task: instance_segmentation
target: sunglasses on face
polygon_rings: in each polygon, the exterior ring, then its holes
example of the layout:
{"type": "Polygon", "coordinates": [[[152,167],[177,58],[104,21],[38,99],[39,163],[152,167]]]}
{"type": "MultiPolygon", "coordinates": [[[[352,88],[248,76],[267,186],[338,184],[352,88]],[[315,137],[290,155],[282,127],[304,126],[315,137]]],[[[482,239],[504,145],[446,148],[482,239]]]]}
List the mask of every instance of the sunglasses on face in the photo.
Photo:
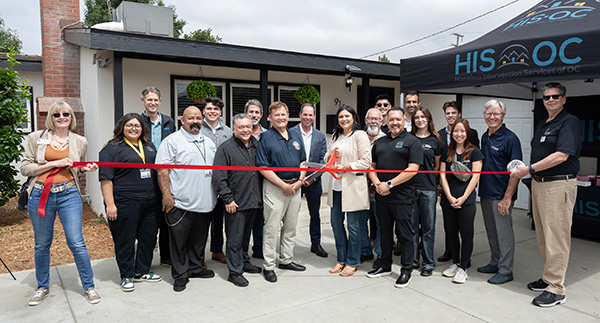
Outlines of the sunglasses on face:
{"type": "MultiPolygon", "coordinates": [[[[62,117],[66,117],[65,118],[70,116],[70,113],[68,112],[63,112],[62,115],[62,117]]],[[[57,118],[61,117],[61,113],[54,113],[52,116],[55,118],[57,118]]]]}
{"type": "Polygon", "coordinates": [[[551,97],[553,100],[557,100],[562,96],[559,94],[553,94],[555,95],[551,95],[543,96],[543,100],[545,101],[549,101],[551,97]]]}
{"type": "Polygon", "coordinates": [[[388,107],[389,104],[387,103],[379,103],[378,102],[377,107],[383,107],[381,106],[385,107],[388,107]]]}

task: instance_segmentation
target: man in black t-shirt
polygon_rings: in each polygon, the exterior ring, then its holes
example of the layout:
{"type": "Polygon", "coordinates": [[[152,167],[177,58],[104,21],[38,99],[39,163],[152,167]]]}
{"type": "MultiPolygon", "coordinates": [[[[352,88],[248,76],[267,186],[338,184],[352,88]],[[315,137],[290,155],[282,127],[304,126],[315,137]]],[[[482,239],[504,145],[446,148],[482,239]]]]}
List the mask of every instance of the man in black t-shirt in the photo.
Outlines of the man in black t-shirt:
{"type": "Polygon", "coordinates": [[[531,190],[532,196],[532,208],[538,244],[544,263],[542,278],[527,285],[530,290],[544,292],[532,301],[535,306],[550,307],[566,302],[564,282],[569,259],[571,240],[571,228],[573,216],[573,210],[577,193],[577,181],[576,176],[579,171],[579,158],[581,150],[581,123],[578,118],[568,113],[564,108],[566,101],[566,88],[559,83],[554,82],[546,84],[542,89],[543,97],[543,103],[548,113],[547,119],[543,120],[536,126],[531,143],[531,162],[529,166],[518,167],[510,176],[519,179],[530,173],[533,178],[531,190]]]}
{"type": "Polygon", "coordinates": [[[400,108],[392,108],[388,113],[388,119],[389,133],[385,136],[374,142],[372,150],[372,164],[371,169],[386,170],[397,170],[403,172],[393,173],[382,172],[378,173],[370,172],[369,176],[376,189],[376,214],[379,220],[380,226],[382,254],[381,265],[377,268],[367,273],[368,278],[373,278],[391,274],[394,222],[396,222],[400,231],[399,243],[402,249],[401,263],[402,267],[400,275],[394,286],[400,288],[407,286],[410,280],[415,250],[413,246],[411,224],[411,204],[415,194],[412,180],[423,161],[423,150],[420,141],[413,135],[404,130],[404,114],[400,108]]]}

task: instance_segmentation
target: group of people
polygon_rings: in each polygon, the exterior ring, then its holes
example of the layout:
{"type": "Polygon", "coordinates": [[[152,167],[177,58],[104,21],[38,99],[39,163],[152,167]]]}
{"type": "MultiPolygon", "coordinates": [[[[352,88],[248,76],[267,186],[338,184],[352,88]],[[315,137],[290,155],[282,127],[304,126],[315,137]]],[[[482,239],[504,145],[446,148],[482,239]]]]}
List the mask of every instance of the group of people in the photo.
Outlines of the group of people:
{"type": "MultiPolygon", "coordinates": [[[[528,285],[531,290],[544,292],[532,302],[540,306],[552,306],[566,301],[564,283],[570,246],[570,217],[576,193],[575,183],[581,146],[579,121],[565,111],[566,89],[558,83],[546,84],[543,101],[550,117],[537,126],[532,142],[531,164],[508,175],[479,173],[504,170],[510,161],[523,159],[519,138],[503,124],[507,106],[499,100],[489,100],[482,109],[487,128],[479,143],[478,134],[461,115],[460,106],[453,100],[442,105],[448,125],[436,132],[431,112],[421,104],[418,92],[405,93],[405,109],[393,107],[388,96],[380,95],[364,119],[366,127],[361,129],[357,112],[348,105],[338,108],[332,140],[328,145],[324,134],[313,126],[317,114],[314,104],[302,104],[299,125],[288,129],[289,110],[285,103],[276,101],[267,108],[271,129],[262,128],[263,105],[257,99],[246,102],[244,113],[233,116],[231,130],[220,119],[224,105],[220,98],[207,98],[202,107],[189,106],[184,110],[179,131],[173,119],[157,111],[161,103],[160,90],[150,86],[142,92],[143,114],[127,113],[116,124],[113,137],[99,153],[99,161],[141,164],[174,164],[174,168],[158,169],[139,167],[100,167],[99,176],[123,291],[134,291],[136,282],[159,282],[163,277],[150,271],[154,246],[159,243],[160,263],[171,266],[174,292],[184,291],[191,278],[213,278],[215,273],[205,265],[205,248],[210,233],[212,259],[228,264],[228,281],[241,288],[250,284],[243,274],[263,274],[267,282],[277,282],[276,268],[304,272],[305,266],[294,262],[294,247],[301,196],[306,196],[310,217],[311,252],[321,257],[329,257],[321,244],[320,200],[323,191],[320,172],[305,171],[335,158],[335,176],[331,176],[327,194],[337,258],[329,273],[352,277],[361,263],[378,256],[367,276],[372,279],[392,274],[392,254],[400,255],[401,270],[394,287],[407,287],[414,269],[420,269],[420,276],[430,277],[436,264],[434,254],[436,203],[439,195],[443,213],[446,251],[437,261],[453,261],[442,274],[456,283],[465,283],[472,253],[477,185],[491,253],[490,263],[476,270],[494,275],[487,282],[498,285],[513,280],[515,241],[511,215],[519,179],[528,174],[533,174],[532,199],[537,238],[544,263],[543,278],[528,285]],[[253,235],[253,258],[263,258],[262,267],[252,264],[248,249],[253,235]],[[247,166],[265,167],[259,171],[243,170],[247,166]],[[199,170],[185,166],[209,166],[199,170]]],[[[35,258],[38,289],[28,304],[39,305],[48,294],[49,255],[54,217],[59,214],[89,303],[101,301],[94,287],[92,269],[81,231],[81,201],[78,178],[84,171],[94,171],[99,167],[93,163],[77,168],[72,163],[85,157],[86,139],[71,132],[76,122],[72,108],[62,101],[51,106],[44,130],[30,134],[21,173],[31,177],[28,208],[35,234],[35,258]]]]}

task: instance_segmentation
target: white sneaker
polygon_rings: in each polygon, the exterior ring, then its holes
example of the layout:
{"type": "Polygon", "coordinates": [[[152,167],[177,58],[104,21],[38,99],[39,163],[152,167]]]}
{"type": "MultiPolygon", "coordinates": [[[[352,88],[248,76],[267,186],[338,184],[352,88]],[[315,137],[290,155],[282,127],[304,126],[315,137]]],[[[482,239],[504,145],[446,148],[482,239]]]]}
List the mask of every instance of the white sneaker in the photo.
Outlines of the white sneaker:
{"type": "Polygon", "coordinates": [[[48,295],[49,294],[49,290],[45,288],[39,288],[30,300],[28,304],[30,306],[35,306],[41,304],[48,295]]]}
{"type": "Polygon", "coordinates": [[[452,281],[455,283],[457,283],[461,284],[465,283],[468,278],[467,271],[461,268],[458,268],[458,269],[456,272],[452,281]]]}
{"type": "Polygon", "coordinates": [[[85,297],[87,301],[91,304],[96,304],[100,302],[101,301],[101,297],[100,296],[94,288],[90,288],[86,291],[85,292],[85,297]]]}
{"type": "Polygon", "coordinates": [[[459,268],[457,264],[453,264],[445,270],[442,272],[443,276],[448,277],[454,277],[456,273],[456,272],[459,268]]]}

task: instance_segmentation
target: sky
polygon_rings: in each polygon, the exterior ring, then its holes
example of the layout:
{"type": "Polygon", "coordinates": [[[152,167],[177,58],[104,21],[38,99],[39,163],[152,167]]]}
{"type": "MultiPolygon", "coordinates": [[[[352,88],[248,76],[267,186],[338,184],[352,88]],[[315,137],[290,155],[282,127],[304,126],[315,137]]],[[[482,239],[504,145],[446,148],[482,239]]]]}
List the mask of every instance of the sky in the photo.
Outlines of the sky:
{"type": "MultiPolygon", "coordinates": [[[[361,58],[421,38],[465,21],[510,3],[515,0],[428,0],[390,0],[386,1],[372,0],[307,0],[301,1],[245,0],[196,1],[184,0],[163,0],[167,4],[175,5],[178,16],[187,21],[184,33],[198,29],[212,28],[214,34],[220,36],[224,43],[299,52],[355,58],[361,58]]],[[[535,5],[540,0],[521,0],[477,20],[417,43],[385,53],[392,62],[397,62],[401,59],[430,53],[450,48],[458,40],[452,33],[462,34],[464,43],[472,41],[535,5]]],[[[39,0],[21,0],[17,6],[12,0],[0,0],[0,16],[4,21],[6,27],[16,30],[23,43],[24,54],[41,54],[41,33],[39,11],[39,0]]],[[[81,16],[83,20],[85,6],[81,0],[81,16]]],[[[377,60],[377,55],[366,58],[377,60]]]]}

